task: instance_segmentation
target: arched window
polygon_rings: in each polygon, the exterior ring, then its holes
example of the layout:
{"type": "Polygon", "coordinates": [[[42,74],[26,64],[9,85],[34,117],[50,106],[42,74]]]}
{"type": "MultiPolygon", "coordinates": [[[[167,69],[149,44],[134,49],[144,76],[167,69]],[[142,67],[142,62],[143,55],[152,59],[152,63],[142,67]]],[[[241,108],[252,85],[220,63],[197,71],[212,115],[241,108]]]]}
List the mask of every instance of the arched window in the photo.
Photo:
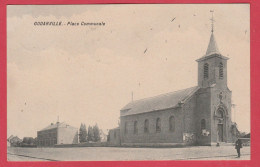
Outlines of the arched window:
{"type": "Polygon", "coordinates": [[[144,133],[149,133],[149,120],[147,118],[144,123],[144,133]]]}
{"type": "Polygon", "coordinates": [[[157,118],[156,123],[156,132],[160,132],[161,130],[161,122],[160,118],[157,118]]]}
{"type": "Polygon", "coordinates": [[[223,77],[223,65],[222,61],[219,65],[219,78],[222,79],[223,77]]]}
{"type": "Polygon", "coordinates": [[[174,116],[171,116],[169,119],[169,129],[170,131],[174,131],[175,129],[175,120],[174,116]]]}
{"type": "Polygon", "coordinates": [[[129,133],[128,132],[128,124],[129,123],[125,122],[125,134],[129,133]]]}
{"type": "Polygon", "coordinates": [[[208,63],[205,63],[204,66],[204,79],[208,79],[208,67],[209,69],[208,65],[209,67],[208,63]]]}
{"type": "Polygon", "coordinates": [[[137,122],[136,120],[134,123],[134,134],[137,134],[138,133],[137,122]]]}
{"type": "Polygon", "coordinates": [[[202,119],[201,122],[201,130],[206,129],[206,123],[205,119],[202,119]]]}

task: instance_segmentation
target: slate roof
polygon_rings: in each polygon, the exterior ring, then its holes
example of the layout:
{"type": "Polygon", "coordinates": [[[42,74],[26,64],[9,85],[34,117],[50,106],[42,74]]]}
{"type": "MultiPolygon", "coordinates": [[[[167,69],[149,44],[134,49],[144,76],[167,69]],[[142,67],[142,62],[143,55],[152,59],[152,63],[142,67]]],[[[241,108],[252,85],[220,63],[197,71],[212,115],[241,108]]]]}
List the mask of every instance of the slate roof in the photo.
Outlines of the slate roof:
{"type": "Polygon", "coordinates": [[[207,50],[205,55],[202,57],[196,60],[198,62],[202,61],[209,58],[216,56],[226,60],[229,59],[229,58],[222,55],[219,50],[215,39],[214,33],[212,31],[211,35],[207,50]]]}
{"type": "Polygon", "coordinates": [[[153,97],[143,99],[134,101],[129,103],[124,107],[121,110],[121,116],[124,116],[137,114],[154,111],[160,110],[177,107],[181,101],[183,103],[186,99],[195,93],[199,88],[200,87],[196,86],[194,87],[193,87],[177,91],[160,95],[153,97]]]}
{"type": "Polygon", "coordinates": [[[70,127],[75,128],[71,126],[64,122],[61,123],[51,124],[43,129],[39,130],[42,131],[43,131],[57,128],[58,127],[70,127]]]}
{"type": "Polygon", "coordinates": [[[218,49],[216,41],[213,33],[212,32],[210,39],[206,53],[206,57],[207,56],[214,54],[220,54],[219,50],[218,49]]]}

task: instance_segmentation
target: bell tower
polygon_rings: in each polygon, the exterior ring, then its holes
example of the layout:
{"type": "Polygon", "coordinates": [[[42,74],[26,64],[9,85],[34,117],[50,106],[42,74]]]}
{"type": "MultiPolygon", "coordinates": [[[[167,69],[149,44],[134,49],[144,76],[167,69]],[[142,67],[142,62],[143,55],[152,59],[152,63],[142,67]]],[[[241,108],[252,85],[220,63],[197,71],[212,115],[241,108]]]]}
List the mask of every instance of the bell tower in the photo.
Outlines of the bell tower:
{"type": "Polygon", "coordinates": [[[208,88],[206,87],[216,86],[223,89],[227,87],[227,62],[228,58],[222,55],[219,50],[217,46],[216,40],[214,34],[214,26],[213,11],[212,13],[212,19],[211,17],[212,25],[211,34],[210,39],[207,50],[205,55],[197,60],[198,64],[198,86],[202,88],[208,88]]]}

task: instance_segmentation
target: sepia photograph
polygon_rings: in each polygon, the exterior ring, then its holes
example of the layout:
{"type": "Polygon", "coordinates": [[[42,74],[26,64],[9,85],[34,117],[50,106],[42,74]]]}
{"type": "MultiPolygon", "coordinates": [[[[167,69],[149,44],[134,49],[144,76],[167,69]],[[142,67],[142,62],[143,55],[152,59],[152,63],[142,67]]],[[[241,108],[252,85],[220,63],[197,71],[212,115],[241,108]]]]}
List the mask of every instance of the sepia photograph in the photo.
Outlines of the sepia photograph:
{"type": "Polygon", "coordinates": [[[238,161],[251,159],[250,94],[250,4],[129,4],[41,5],[7,5],[7,140],[7,161],[134,161],[169,160],[229,160],[238,161]]]}

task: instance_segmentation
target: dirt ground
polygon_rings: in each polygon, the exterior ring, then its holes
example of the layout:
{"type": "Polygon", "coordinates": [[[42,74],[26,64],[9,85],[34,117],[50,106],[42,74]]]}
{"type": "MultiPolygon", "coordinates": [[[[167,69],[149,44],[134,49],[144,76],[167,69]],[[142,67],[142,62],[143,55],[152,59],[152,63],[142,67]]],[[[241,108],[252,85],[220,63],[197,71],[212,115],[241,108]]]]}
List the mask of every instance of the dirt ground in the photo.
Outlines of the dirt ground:
{"type": "Polygon", "coordinates": [[[214,146],[195,146],[197,147],[174,148],[131,148],[109,147],[86,147],[64,148],[13,148],[9,147],[7,151],[7,157],[8,161],[114,161],[137,160],[250,160],[250,147],[243,147],[241,150],[241,157],[237,159],[237,154],[234,146],[222,146],[218,147],[214,146]]]}

